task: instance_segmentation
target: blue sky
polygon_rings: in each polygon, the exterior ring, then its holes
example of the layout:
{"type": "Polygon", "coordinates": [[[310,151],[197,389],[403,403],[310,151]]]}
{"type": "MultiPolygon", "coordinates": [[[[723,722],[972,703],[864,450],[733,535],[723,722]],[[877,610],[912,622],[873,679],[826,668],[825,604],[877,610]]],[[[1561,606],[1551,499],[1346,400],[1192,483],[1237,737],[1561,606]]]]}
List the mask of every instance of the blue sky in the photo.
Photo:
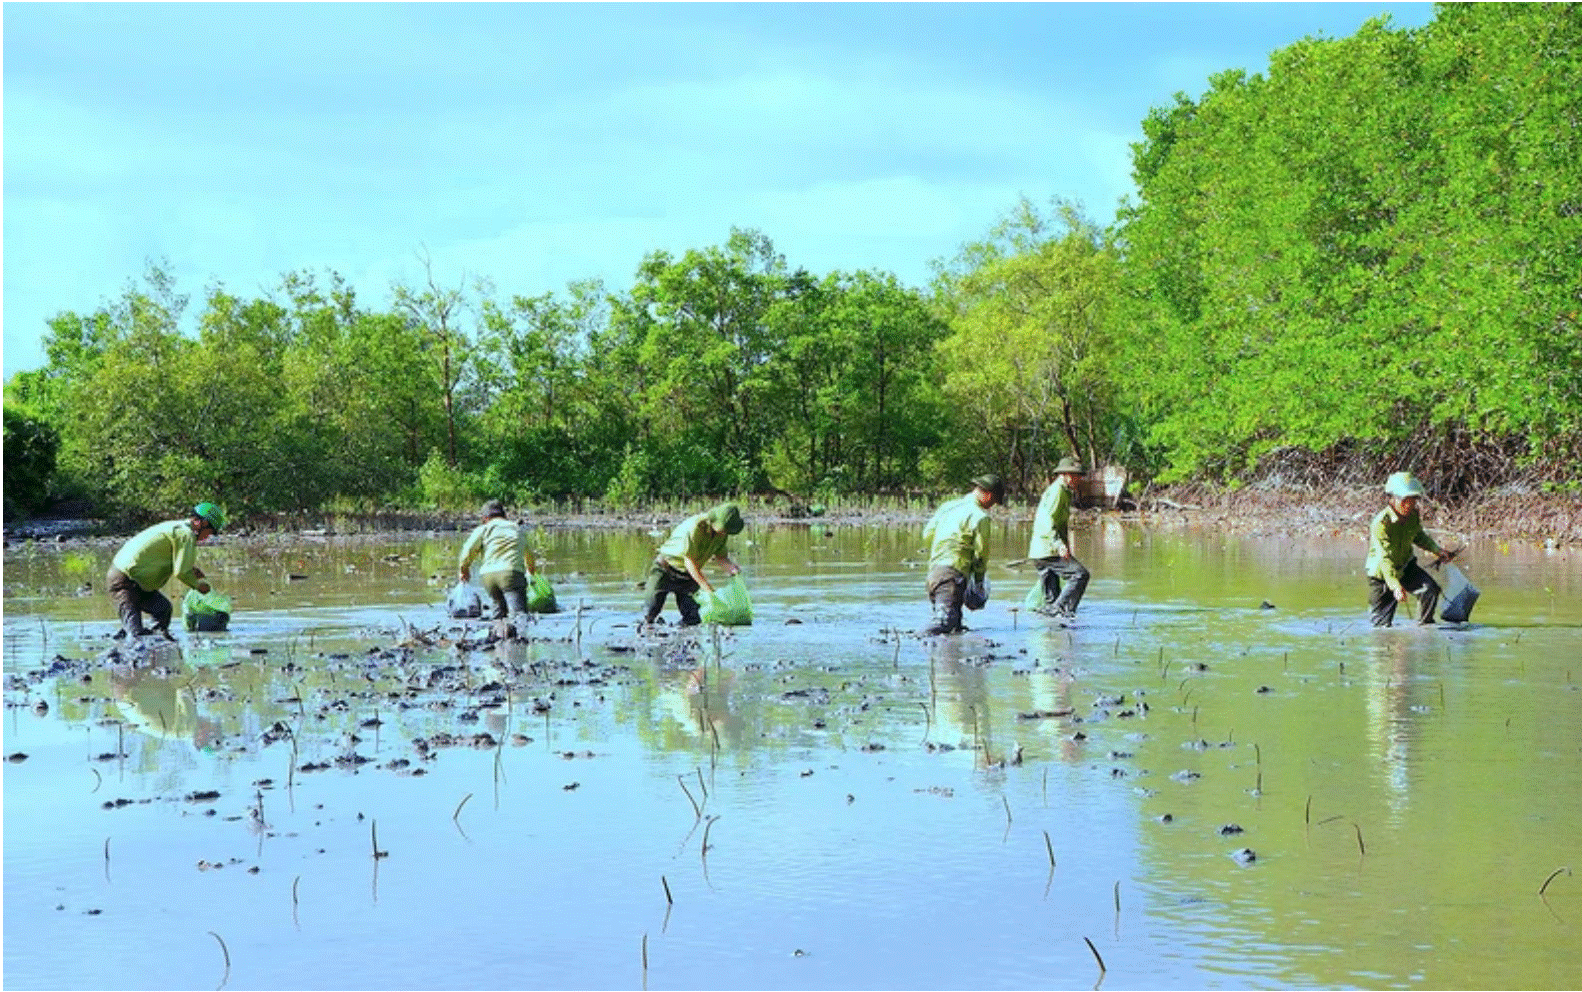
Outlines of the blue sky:
{"type": "Polygon", "coordinates": [[[816,272],[878,268],[922,286],[931,262],[984,233],[1019,197],[1076,199],[1101,224],[1131,190],[1129,149],[1147,112],[1179,91],[1200,95],[1210,74],[1229,68],[1263,71],[1269,53],[1307,35],[1343,37],[1385,12],[1399,28],[1430,22],[1432,4],[408,4],[4,4],[4,69],[4,375],[42,366],[45,321],[60,310],[92,311],[142,274],[147,259],[165,260],[196,305],[213,283],[246,298],[266,294],[288,270],[339,271],[368,306],[384,306],[394,281],[419,282],[424,248],[442,286],[486,275],[502,295],[559,291],[572,279],[598,277],[624,291],[645,253],[722,244],[733,226],[762,229],[791,264],[816,272]]]}

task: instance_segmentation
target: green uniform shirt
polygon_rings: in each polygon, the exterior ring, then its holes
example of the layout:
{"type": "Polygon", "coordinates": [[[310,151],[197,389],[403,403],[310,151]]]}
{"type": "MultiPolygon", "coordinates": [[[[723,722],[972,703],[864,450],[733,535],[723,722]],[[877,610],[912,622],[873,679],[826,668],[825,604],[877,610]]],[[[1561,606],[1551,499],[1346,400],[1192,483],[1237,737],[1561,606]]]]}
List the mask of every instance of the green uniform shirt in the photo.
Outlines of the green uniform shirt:
{"type": "Polygon", "coordinates": [[[115,555],[112,564],[147,592],[157,591],[174,575],[184,584],[195,589],[201,580],[195,575],[197,539],[186,518],[161,522],[149,527],[133,537],[115,555]]]}
{"type": "Polygon", "coordinates": [[[1393,592],[1401,589],[1400,577],[1403,570],[1412,558],[1414,545],[1436,554],[1442,549],[1422,528],[1420,512],[1402,518],[1392,507],[1386,507],[1373,519],[1370,529],[1370,548],[1366,566],[1368,576],[1383,580],[1393,592]]]}
{"type": "Polygon", "coordinates": [[[477,526],[461,549],[459,566],[466,569],[481,558],[476,574],[481,575],[499,571],[526,573],[528,556],[522,531],[518,525],[503,517],[497,517],[477,526]]]}
{"type": "Polygon", "coordinates": [[[726,555],[729,534],[717,532],[707,525],[708,510],[688,518],[677,525],[658,550],[658,555],[678,571],[689,574],[684,560],[689,557],[701,567],[708,560],[726,555]]]}
{"type": "Polygon", "coordinates": [[[988,514],[978,503],[974,492],[942,504],[924,528],[923,535],[925,541],[931,541],[930,568],[950,567],[971,578],[983,579],[986,569],[986,549],[989,526],[988,514]]]}
{"type": "Polygon", "coordinates": [[[1055,557],[1065,557],[1070,554],[1069,541],[1069,522],[1073,491],[1062,478],[1047,487],[1034,514],[1032,535],[1028,555],[1032,559],[1055,557]]]}

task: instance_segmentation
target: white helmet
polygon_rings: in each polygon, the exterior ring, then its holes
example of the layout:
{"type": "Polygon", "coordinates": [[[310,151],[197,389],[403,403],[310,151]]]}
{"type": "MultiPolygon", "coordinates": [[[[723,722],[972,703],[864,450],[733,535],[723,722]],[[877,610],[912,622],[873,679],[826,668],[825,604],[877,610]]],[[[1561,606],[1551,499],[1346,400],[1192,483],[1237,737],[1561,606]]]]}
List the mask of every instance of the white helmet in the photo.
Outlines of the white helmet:
{"type": "Polygon", "coordinates": [[[1401,471],[1392,474],[1388,479],[1385,486],[1385,491],[1387,495],[1399,498],[1415,496],[1420,497],[1425,496],[1425,490],[1419,481],[1410,472],[1401,471]]]}

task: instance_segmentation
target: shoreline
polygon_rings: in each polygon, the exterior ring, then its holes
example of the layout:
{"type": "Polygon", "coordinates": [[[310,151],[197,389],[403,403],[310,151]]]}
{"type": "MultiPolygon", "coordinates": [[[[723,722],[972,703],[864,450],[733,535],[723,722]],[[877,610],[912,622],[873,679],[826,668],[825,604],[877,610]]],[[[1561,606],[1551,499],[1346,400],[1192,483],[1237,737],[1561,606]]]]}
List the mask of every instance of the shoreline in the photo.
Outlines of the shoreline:
{"type": "MultiPolygon", "coordinates": [[[[1338,487],[1322,492],[1255,486],[1233,491],[1205,487],[1177,488],[1166,493],[1122,498],[1123,509],[1082,508],[1073,515],[1085,520],[1116,519],[1177,527],[1209,527],[1253,537],[1355,531],[1365,535],[1369,519],[1385,504],[1375,487],[1338,487]]],[[[1582,545],[1582,496],[1518,492],[1494,494],[1454,504],[1427,503],[1423,520],[1428,531],[1464,540],[1487,538],[1530,541],[1548,549],[1582,545]]],[[[227,544],[268,544],[282,541],[385,537],[396,534],[465,532],[478,522],[469,514],[404,512],[353,516],[330,514],[298,519],[316,526],[294,526],[281,518],[272,526],[244,526],[224,535],[227,544]]],[[[743,505],[750,525],[805,526],[924,525],[933,509],[836,510],[811,517],[771,500],[757,506],[749,499],[743,505]]],[[[5,548],[29,546],[69,548],[122,543],[134,531],[108,530],[104,520],[44,519],[5,525],[5,548]]],[[[649,529],[670,527],[692,511],[647,510],[600,513],[519,513],[526,525],[555,529],[649,529]]],[[[1019,502],[1008,510],[999,508],[994,516],[1001,521],[1027,522],[1034,504],[1019,502]]]]}

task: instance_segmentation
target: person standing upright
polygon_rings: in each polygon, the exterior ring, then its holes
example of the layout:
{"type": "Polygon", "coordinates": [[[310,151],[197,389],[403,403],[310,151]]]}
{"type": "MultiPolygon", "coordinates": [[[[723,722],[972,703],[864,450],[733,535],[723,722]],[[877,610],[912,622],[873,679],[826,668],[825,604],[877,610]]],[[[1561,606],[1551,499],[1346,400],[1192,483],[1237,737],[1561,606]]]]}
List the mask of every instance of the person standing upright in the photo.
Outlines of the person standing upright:
{"type": "Polygon", "coordinates": [[[962,612],[969,579],[981,585],[985,577],[990,508],[1004,503],[1005,491],[1003,479],[991,473],[974,478],[972,492],[946,502],[938,508],[923,530],[924,540],[931,542],[927,588],[934,615],[932,624],[922,632],[926,635],[960,633],[963,629],[962,612]]]}
{"type": "Polygon", "coordinates": [[[1055,468],[1055,480],[1045,490],[1035,512],[1028,557],[1037,568],[1043,588],[1044,605],[1037,611],[1054,617],[1063,624],[1072,624],[1090,578],[1090,571],[1071,554],[1069,522],[1075,487],[1085,471],[1081,463],[1067,456],[1055,468]]]}
{"type": "Polygon", "coordinates": [[[174,641],[169,631],[173,606],[160,590],[173,575],[184,584],[206,595],[212,590],[203,573],[196,565],[197,545],[220,531],[226,521],[223,511],[212,502],[200,502],[187,518],[167,520],[144,529],[125,543],[114,557],[107,575],[107,588],[121,621],[121,629],[116,636],[137,638],[149,633],[142,623],[142,613],[148,613],[154,621],[154,632],[174,641]]]}
{"type": "Polygon", "coordinates": [[[1375,628],[1392,626],[1397,606],[1410,593],[1418,598],[1419,625],[1433,625],[1441,588],[1415,560],[1414,545],[1435,554],[1435,564],[1443,563],[1451,557],[1423,529],[1419,512],[1419,501],[1425,495],[1422,485],[1411,473],[1402,471],[1390,475],[1385,486],[1387,506],[1374,517],[1370,529],[1369,555],[1365,564],[1370,586],[1370,617],[1375,628]]]}

